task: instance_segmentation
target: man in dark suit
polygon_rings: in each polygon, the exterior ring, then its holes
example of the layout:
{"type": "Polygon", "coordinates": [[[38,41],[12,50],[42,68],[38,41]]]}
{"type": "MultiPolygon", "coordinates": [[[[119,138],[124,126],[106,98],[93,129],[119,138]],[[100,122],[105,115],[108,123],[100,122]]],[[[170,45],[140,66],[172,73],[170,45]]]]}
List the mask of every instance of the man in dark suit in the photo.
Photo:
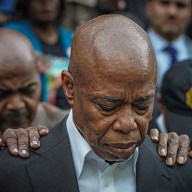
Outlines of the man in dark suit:
{"type": "Polygon", "coordinates": [[[156,80],[156,62],[154,53],[149,40],[145,32],[136,24],[124,16],[116,15],[106,15],[94,19],[81,26],[77,31],[73,39],[71,60],[68,71],[62,71],[62,78],[66,96],[72,108],[68,116],[60,123],[50,131],[49,135],[41,140],[42,145],[40,149],[32,152],[29,158],[25,160],[9,156],[7,148],[0,152],[0,188],[2,192],[24,191],[31,192],[53,191],[62,192],[90,192],[107,191],[122,192],[126,191],[135,192],[150,192],[171,191],[175,192],[186,191],[191,191],[192,185],[190,178],[192,166],[190,159],[183,168],[178,166],[171,168],[166,167],[157,153],[155,147],[146,136],[148,123],[152,116],[153,100],[155,92],[156,80]]]}

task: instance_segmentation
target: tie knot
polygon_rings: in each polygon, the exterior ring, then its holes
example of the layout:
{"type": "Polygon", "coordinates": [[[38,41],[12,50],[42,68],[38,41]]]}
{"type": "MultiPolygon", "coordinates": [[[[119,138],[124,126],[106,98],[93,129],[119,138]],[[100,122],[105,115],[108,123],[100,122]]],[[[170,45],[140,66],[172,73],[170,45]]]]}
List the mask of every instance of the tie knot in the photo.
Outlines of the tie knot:
{"type": "Polygon", "coordinates": [[[177,50],[173,47],[172,46],[168,46],[164,48],[163,51],[170,53],[172,55],[176,55],[177,54],[177,50]]]}
{"type": "Polygon", "coordinates": [[[170,65],[171,63],[171,66],[175,63],[177,62],[177,51],[174,47],[170,46],[168,46],[164,48],[163,51],[168,53],[170,56],[171,60],[170,65]]]}

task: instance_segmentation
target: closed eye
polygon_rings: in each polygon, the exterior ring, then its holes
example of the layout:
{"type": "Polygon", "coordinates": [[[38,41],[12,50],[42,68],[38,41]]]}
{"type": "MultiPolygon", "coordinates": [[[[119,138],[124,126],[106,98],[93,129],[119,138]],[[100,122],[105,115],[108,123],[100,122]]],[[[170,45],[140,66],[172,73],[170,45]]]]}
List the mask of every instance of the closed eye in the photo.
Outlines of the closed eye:
{"type": "Polygon", "coordinates": [[[9,90],[0,89],[0,98],[2,99],[6,97],[7,97],[13,93],[11,92],[13,91],[9,90]]]}
{"type": "Polygon", "coordinates": [[[110,112],[114,111],[117,107],[112,107],[101,105],[98,106],[102,109],[102,110],[106,112],[110,112]]]}
{"type": "Polygon", "coordinates": [[[149,105],[145,106],[144,106],[132,105],[139,110],[143,111],[147,110],[150,106],[149,105]]]}

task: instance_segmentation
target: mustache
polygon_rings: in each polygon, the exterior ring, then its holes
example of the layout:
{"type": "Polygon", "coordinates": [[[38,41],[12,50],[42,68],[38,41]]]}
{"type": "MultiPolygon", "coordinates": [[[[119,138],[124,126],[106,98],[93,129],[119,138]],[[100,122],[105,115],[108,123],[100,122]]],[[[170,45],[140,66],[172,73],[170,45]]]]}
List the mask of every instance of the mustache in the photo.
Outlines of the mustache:
{"type": "Polygon", "coordinates": [[[170,20],[175,20],[177,18],[173,15],[169,15],[168,18],[170,20]]]}
{"type": "Polygon", "coordinates": [[[18,119],[23,118],[28,116],[28,114],[26,110],[21,110],[23,111],[9,111],[4,114],[2,118],[2,119],[9,120],[9,121],[18,119]]]}

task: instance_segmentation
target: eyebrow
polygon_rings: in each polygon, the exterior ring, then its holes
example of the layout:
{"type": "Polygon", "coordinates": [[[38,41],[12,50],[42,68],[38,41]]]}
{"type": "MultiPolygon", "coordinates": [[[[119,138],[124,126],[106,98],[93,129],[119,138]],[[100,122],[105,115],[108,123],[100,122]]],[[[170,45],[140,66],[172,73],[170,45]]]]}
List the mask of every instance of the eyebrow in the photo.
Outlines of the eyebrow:
{"type": "MultiPolygon", "coordinates": [[[[106,101],[116,103],[121,103],[125,102],[121,99],[123,98],[116,97],[105,96],[101,97],[97,98],[99,97],[93,97],[93,100],[100,101],[106,101]]],[[[144,102],[154,97],[154,95],[148,95],[146,96],[140,97],[134,101],[132,102],[135,103],[137,102],[140,103],[144,102]]]]}
{"type": "Polygon", "coordinates": [[[93,100],[100,101],[106,101],[110,102],[123,103],[122,99],[118,97],[117,97],[104,96],[100,97],[93,97],[93,100]]]}
{"type": "MultiPolygon", "coordinates": [[[[37,86],[39,84],[36,82],[32,82],[28,84],[23,86],[24,87],[19,88],[19,90],[24,90],[33,86],[37,86]]],[[[0,90],[3,91],[8,91],[11,89],[0,85],[0,90]]]]}
{"type": "Polygon", "coordinates": [[[137,102],[141,103],[142,102],[146,101],[154,97],[154,95],[149,95],[141,97],[140,97],[134,101],[134,103],[137,102]]]}
{"type": "Polygon", "coordinates": [[[27,84],[20,88],[21,90],[29,88],[35,86],[39,85],[38,84],[37,82],[29,82],[31,83],[27,84]]]}

